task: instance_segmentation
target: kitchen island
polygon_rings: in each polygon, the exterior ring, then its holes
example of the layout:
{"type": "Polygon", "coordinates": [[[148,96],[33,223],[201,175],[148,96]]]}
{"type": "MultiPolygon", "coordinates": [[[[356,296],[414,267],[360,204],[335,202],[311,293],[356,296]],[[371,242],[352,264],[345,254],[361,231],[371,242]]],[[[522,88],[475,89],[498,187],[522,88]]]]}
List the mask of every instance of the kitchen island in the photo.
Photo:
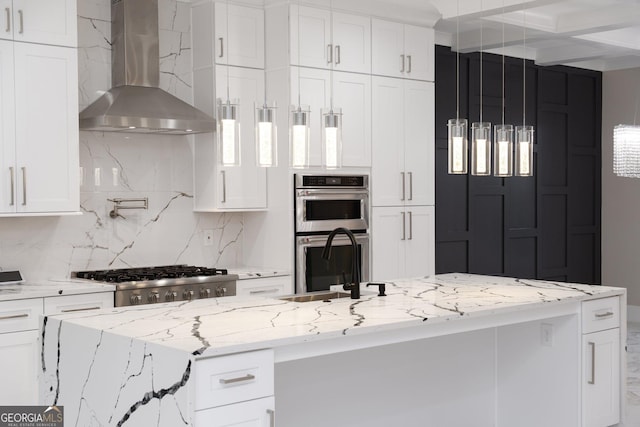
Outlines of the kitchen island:
{"type": "Polygon", "coordinates": [[[304,302],[258,297],[229,297],[43,317],[40,380],[40,404],[65,406],[66,426],[110,425],[157,426],[199,425],[267,425],[277,419],[277,426],[516,426],[557,426],[610,425],[612,417],[622,414],[620,400],[623,353],[620,337],[625,335],[626,290],[618,288],[462,274],[449,274],[387,282],[386,297],[363,288],[362,298],[304,302]],[[592,381],[599,386],[600,405],[590,402],[592,381]],[[601,341],[589,338],[602,333],[613,339],[601,341]],[[609,418],[599,418],[606,408],[609,418]]]}

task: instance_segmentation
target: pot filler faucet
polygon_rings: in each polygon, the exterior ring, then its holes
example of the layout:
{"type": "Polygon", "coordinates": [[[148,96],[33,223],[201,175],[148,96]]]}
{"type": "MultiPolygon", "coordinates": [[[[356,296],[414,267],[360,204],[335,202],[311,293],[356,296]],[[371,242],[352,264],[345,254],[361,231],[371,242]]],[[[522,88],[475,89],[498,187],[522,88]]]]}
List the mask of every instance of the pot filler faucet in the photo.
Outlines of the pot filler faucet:
{"type": "Polygon", "coordinates": [[[360,299],[360,271],[358,251],[358,246],[355,238],[352,232],[348,229],[340,227],[333,230],[329,235],[322,254],[322,258],[328,261],[331,255],[331,250],[332,242],[336,234],[341,233],[345,234],[351,240],[352,254],[352,283],[350,284],[344,283],[343,289],[351,292],[351,299],[360,299]]]}

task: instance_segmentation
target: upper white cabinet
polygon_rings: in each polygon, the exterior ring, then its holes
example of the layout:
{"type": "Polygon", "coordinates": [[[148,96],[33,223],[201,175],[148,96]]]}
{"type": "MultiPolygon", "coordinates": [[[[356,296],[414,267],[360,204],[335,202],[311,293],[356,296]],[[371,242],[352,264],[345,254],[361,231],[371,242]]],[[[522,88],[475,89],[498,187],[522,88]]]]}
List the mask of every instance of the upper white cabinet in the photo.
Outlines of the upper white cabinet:
{"type": "Polygon", "coordinates": [[[194,195],[195,210],[200,211],[223,210],[242,210],[267,209],[267,187],[266,168],[258,167],[255,156],[255,140],[254,103],[264,101],[264,70],[217,65],[213,74],[211,69],[194,71],[194,87],[198,94],[195,98],[195,105],[213,115],[216,97],[226,99],[227,93],[227,80],[229,87],[229,95],[231,99],[240,99],[239,113],[241,144],[240,150],[241,166],[225,167],[218,164],[215,149],[215,133],[195,135],[194,157],[195,197],[194,195]],[[215,92],[212,86],[215,78],[215,92]]]}
{"type": "Polygon", "coordinates": [[[291,65],[364,73],[371,73],[371,21],[369,17],[344,13],[335,12],[302,6],[292,5],[290,19],[291,48],[291,65]]]}
{"type": "Polygon", "coordinates": [[[33,213],[57,213],[79,211],[79,195],[78,172],[79,168],[77,115],[78,117],[77,49],[28,43],[14,43],[0,40],[0,88],[3,92],[0,101],[2,127],[0,145],[2,172],[0,176],[0,213],[10,214],[33,213]]]}
{"type": "Polygon", "coordinates": [[[264,27],[264,10],[256,8],[215,2],[198,4],[192,8],[192,21],[193,29],[192,40],[194,52],[199,52],[193,55],[193,67],[197,68],[219,64],[256,68],[264,68],[264,44],[265,40],[264,27]]]}
{"type": "Polygon", "coordinates": [[[297,105],[299,92],[301,104],[310,106],[312,112],[311,119],[310,166],[321,166],[321,109],[330,107],[331,97],[331,89],[333,84],[333,106],[342,108],[343,120],[343,167],[371,167],[371,76],[353,73],[339,72],[299,67],[291,67],[291,105],[297,105]]]}
{"type": "Polygon", "coordinates": [[[77,8],[75,0],[0,0],[0,39],[4,39],[36,43],[75,47],[77,46],[77,8]]]}
{"type": "Polygon", "coordinates": [[[429,81],[434,81],[434,29],[427,28],[376,19],[372,19],[372,74],[376,75],[387,76],[429,81]]]}
{"type": "Polygon", "coordinates": [[[434,205],[434,83],[372,76],[372,113],[373,121],[372,144],[372,206],[428,205],[434,205]]]}

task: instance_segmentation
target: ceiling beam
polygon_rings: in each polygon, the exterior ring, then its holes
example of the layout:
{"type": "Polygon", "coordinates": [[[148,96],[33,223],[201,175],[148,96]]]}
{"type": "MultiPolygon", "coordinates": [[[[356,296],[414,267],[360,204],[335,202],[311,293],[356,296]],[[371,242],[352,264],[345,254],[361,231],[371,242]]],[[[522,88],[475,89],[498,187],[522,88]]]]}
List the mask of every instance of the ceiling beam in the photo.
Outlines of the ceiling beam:
{"type": "Polygon", "coordinates": [[[619,29],[631,26],[636,26],[640,21],[640,5],[635,4],[619,4],[614,7],[592,8],[568,14],[564,14],[557,17],[555,33],[568,36],[589,34],[619,29]]]}
{"type": "Polygon", "coordinates": [[[556,3],[560,3],[565,0],[492,0],[462,1],[458,2],[451,0],[432,0],[431,2],[439,11],[442,15],[442,19],[450,19],[458,17],[462,20],[467,19],[472,19],[504,13],[543,6],[556,3]],[[482,2],[482,8],[480,7],[482,2]]]}
{"type": "Polygon", "coordinates": [[[627,49],[616,48],[609,45],[597,44],[575,44],[550,48],[538,49],[536,53],[536,57],[535,61],[537,65],[545,66],[565,64],[569,64],[579,62],[592,61],[600,59],[616,57],[624,53],[627,49]]]}

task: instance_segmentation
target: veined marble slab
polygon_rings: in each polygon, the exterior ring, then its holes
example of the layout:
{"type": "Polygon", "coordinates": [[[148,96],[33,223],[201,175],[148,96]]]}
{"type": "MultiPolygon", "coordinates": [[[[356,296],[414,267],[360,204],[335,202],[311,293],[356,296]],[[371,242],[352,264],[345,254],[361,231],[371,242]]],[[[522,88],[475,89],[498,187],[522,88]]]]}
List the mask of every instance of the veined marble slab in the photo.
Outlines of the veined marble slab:
{"type": "Polygon", "coordinates": [[[239,278],[238,280],[257,279],[261,278],[274,277],[287,276],[291,275],[292,272],[278,269],[273,269],[253,267],[241,267],[237,268],[232,268],[227,270],[231,274],[237,274],[239,278]]]}
{"type": "Polygon", "coordinates": [[[364,288],[362,298],[298,303],[263,297],[231,297],[99,310],[94,312],[59,315],[44,318],[41,334],[40,403],[64,405],[68,426],[106,425],[172,426],[193,424],[193,377],[198,358],[260,349],[313,344],[325,339],[370,335],[391,331],[395,333],[407,328],[420,329],[462,319],[471,321],[497,315],[624,294],[626,289],[555,282],[459,274],[446,274],[425,278],[409,279],[387,282],[386,297],[380,297],[364,288]]]}
{"type": "Polygon", "coordinates": [[[54,281],[56,280],[27,282],[20,284],[0,285],[0,301],[5,301],[66,295],[82,294],[100,292],[111,292],[115,291],[115,286],[111,284],[98,283],[94,283],[83,280],[79,280],[67,279],[67,280],[54,281]]]}

